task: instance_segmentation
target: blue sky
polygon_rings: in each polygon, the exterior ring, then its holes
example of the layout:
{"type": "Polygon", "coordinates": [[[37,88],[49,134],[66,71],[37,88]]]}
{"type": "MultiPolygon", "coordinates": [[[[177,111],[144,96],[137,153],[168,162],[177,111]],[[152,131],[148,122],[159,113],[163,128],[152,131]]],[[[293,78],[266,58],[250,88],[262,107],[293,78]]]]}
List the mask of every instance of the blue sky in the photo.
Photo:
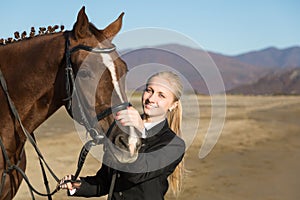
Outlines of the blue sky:
{"type": "Polygon", "coordinates": [[[279,48],[286,48],[291,46],[300,45],[300,1],[296,0],[220,0],[187,0],[183,1],[165,0],[154,0],[150,1],[134,0],[112,1],[88,0],[84,1],[76,0],[53,0],[49,1],[33,0],[4,0],[0,2],[2,8],[0,13],[1,19],[0,34],[0,38],[12,37],[15,31],[21,32],[25,30],[29,32],[31,26],[37,27],[59,24],[65,25],[68,30],[71,29],[76,19],[78,12],[83,5],[86,6],[86,12],[90,20],[99,28],[103,28],[118,17],[121,12],[125,12],[123,29],[120,31],[128,31],[145,27],[156,27],[176,31],[190,38],[201,46],[203,49],[229,55],[234,55],[254,50],[258,50],[273,46],[279,48]]]}

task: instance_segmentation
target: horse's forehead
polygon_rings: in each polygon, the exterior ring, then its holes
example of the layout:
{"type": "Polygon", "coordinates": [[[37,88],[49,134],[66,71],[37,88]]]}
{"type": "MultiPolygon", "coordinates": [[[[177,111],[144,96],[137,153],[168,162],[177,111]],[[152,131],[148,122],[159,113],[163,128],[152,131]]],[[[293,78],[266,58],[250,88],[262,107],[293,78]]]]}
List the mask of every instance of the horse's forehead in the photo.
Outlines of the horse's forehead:
{"type": "Polygon", "coordinates": [[[110,72],[109,73],[111,82],[116,93],[118,97],[121,102],[124,102],[124,98],[122,94],[121,87],[119,83],[120,78],[123,74],[121,72],[122,70],[118,68],[120,68],[125,67],[120,64],[121,63],[115,60],[119,58],[113,53],[92,53],[87,57],[85,62],[90,62],[88,63],[87,64],[88,68],[93,71],[94,74],[99,74],[95,76],[100,76],[99,79],[103,78],[107,80],[108,80],[107,77],[100,77],[104,75],[104,71],[110,72]]]}
{"type": "MultiPolygon", "coordinates": [[[[117,67],[120,68],[124,66],[120,65],[119,60],[120,59],[117,53],[95,53],[97,54],[92,53],[93,56],[100,56],[96,59],[97,63],[98,61],[102,63],[103,63],[104,67],[110,72],[111,79],[113,87],[119,98],[121,102],[124,102],[124,99],[122,95],[121,88],[119,82],[120,77],[117,76],[123,76],[119,72],[123,70],[118,70],[117,67]]],[[[80,43],[91,46],[95,48],[108,48],[113,46],[113,45],[110,40],[106,39],[100,32],[97,34],[95,34],[88,38],[83,39],[80,43]]],[[[95,68],[99,65],[93,65],[89,67],[95,68]]]]}

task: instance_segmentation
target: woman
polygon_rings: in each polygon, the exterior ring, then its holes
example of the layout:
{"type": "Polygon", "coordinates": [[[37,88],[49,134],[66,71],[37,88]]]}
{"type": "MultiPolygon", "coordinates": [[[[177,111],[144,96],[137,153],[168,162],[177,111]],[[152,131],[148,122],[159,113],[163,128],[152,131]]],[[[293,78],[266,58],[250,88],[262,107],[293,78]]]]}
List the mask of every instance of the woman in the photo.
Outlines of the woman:
{"type": "Polygon", "coordinates": [[[115,117],[116,121],[123,126],[132,126],[141,132],[142,142],[142,147],[139,151],[138,159],[134,163],[113,165],[110,161],[109,151],[105,152],[103,159],[108,162],[103,162],[102,166],[95,176],[81,177],[80,181],[73,183],[69,182],[63,183],[71,179],[71,175],[65,176],[61,181],[61,188],[70,190],[68,195],[89,197],[107,195],[109,191],[113,173],[117,173],[114,189],[112,195],[112,199],[148,200],[163,200],[169,186],[168,179],[174,194],[177,195],[181,188],[182,175],[184,170],[182,161],[185,150],[185,142],[180,138],[181,132],[181,126],[182,110],[180,100],[183,88],[180,78],[172,72],[167,71],[155,74],[149,78],[142,96],[143,113],[141,116],[136,109],[132,107],[128,107],[128,109],[118,112],[115,117]]]}

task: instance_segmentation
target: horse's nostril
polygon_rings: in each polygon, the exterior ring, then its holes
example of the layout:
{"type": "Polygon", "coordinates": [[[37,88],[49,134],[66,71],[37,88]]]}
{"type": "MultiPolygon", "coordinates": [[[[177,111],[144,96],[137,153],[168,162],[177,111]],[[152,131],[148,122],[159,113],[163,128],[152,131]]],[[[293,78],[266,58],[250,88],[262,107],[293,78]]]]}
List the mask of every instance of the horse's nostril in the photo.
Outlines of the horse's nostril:
{"type": "Polygon", "coordinates": [[[134,137],[135,141],[131,141],[129,138],[131,137],[126,134],[125,135],[121,134],[119,134],[121,135],[116,136],[114,142],[115,145],[120,148],[124,150],[128,151],[133,154],[133,153],[137,153],[140,148],[141,148],[142,144],[140,138],[135,138],[134,137]]]}
{"type": "Polygon", "coordinates": [[[128,140],[125,136],[121,135],[118,135],[115,139],[115,146],[116,144],[119,148],[124,149],[128,149],[128,140]]]}

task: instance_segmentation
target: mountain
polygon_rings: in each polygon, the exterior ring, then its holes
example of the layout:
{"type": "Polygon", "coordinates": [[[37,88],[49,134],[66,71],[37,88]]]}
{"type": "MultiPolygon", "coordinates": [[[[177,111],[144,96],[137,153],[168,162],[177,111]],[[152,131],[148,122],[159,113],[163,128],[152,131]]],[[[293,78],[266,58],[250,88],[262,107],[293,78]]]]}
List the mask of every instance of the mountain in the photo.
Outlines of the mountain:
{"type": "Polygon", "coordinates": [[[229,56],[227,56],[211,52],[208,53],[216,64],[221,74],[225,85],[226,91],[239,86],[251,83],[257,80],[267,74],[271,70],[258,66],[257,66],[242,62],[229,56]]]}
{"type": "Polygon", "coordinates": [[[217,69],[223,79],[225,90],[229,90],[238,86],[250,83],[265,75],[270,70],[261,67],[242,62],[232,57],[219,54],[176,44],[171,44],[167,45],[163,45],[150,48],[129,49],[122,51],[121,55],[122,59],[126,62],[130,73],[135,74],[130,77],[126,88],[132,89],[136,89],[137,85],[141,85],[141,78],[143,83],[145,82],[147,77],[145,75],[155,71],[158,71],[162,68],[159,66],[168,66],[178,71],[183,74],[193,89],[197,92],[202,94],[217,93],[224,92],[218,88],[214,91],[208,91],[208,86],[212,88],[215,87],[210,82],[217,81],[217,74],[211,71],[217,69]]]}
{"type": "Polygon", "coordinates": [[[284,49],[280,49],[273,47],[267,48],[259,51],[255,51],[232,57],[242,62],[257,66],[269,68],[283,69],[284,68],[292,68],[299,67],[300,65],[300,47],[296,46],[284,49]]]}
{"type": "Polygon", "coordinates": [[[240,92],[245,88],[247,94],[272,94],[283,93],[285,89],[287,94],[292,94],[297,93],[297,89],[293,88],[293,84],[288,81],[288,77],[299,76],[289,74],[281,76],[282,73],[290,73],[290,70],[296,67],[300,67],[300,47],[297,46],[284,49],[279,49],[272,47],[257,51],[253,51],[235,56],[229,56],[211,52],[207,52],[201,49],[197,49],[177,44],[168,44],[152,47],[147,47],[135,49],[126,49],[121,51],[121,57],[126,62],[129,69],[129,77],[127,83],[127,89],[135,90],[143,86],[148,76],[154,72],[159,71],[163,68],[170,68],[174,69],[182,75],[184,75],[186,86],[201,94],[208,94],[221,93],[227,91],[234,92],[240,92]],[[225,91],[218,87],[218,73],[220,74],[225,87],[225,91]],[[281,81],[283,82],[281,86],[274,86],[281,81]],[[274,89],[278,89],[277,93],[274,89]]]}
{"type": "Polygon", "coordinates": [[[296,68],[292,69],[284,70],[279,70],[275,72],[271,73],[260,79],[256,82],[252,84],[248,85],[244,85],[228,91],[227,93],[230,94],[256,95],[300,95],[300,68],[296,68]]]}

